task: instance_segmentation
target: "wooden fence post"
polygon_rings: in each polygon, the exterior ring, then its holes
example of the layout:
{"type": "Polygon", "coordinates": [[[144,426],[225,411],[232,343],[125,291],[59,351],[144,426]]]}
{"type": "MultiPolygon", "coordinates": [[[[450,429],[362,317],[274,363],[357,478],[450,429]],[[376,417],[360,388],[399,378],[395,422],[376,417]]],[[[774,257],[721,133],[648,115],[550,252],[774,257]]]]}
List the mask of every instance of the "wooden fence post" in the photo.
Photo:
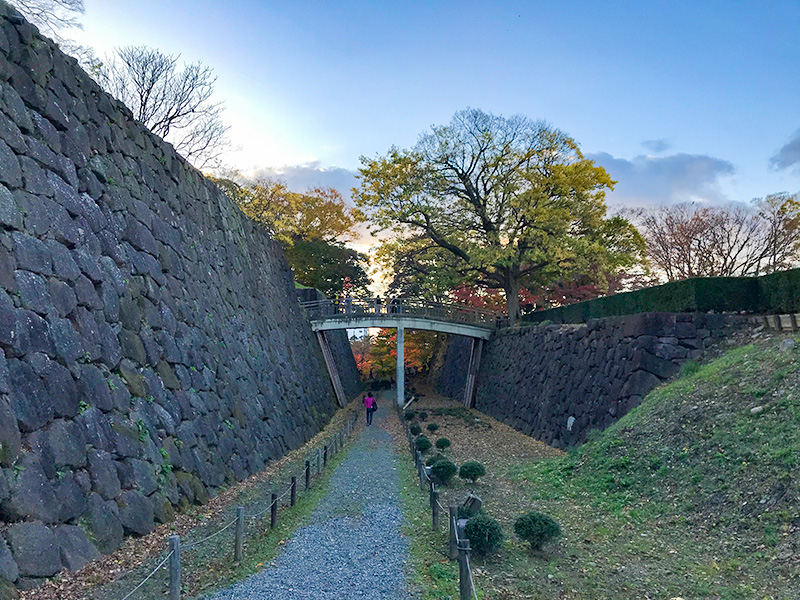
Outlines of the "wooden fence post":
{"type": "Polygon", "coordinates": [[[457,533],[456,529],[457,525],[457,507],[454,505],[449,505],[449,512],[450,528],[449,537],[449,558],[454,560],[458,557],[457,538],[457,533]]]}
{"type": "Polygon", "coordinates": [[[296,480],[296,476],[292,476],[291,481],[290,502],[290,506],[294,506],[296,502],[296,487],[297,489],[296,480]]]}
{"type": "Polygon", "coordinates": [[[418,451],[419,473],[420,483],[420,487],[421,491],[425,491],[426,487],[427,487],[426,482],[426,467],[421,452],[418,451]]]}
{"type": "Polygon", "coordinates": [[[308,490],[310,486],[310,461],[306,459],[305,464],[305,490],[308,490]]]}
{"type": "Polygon", "coordinates": [[[234,558],[235,562],[241,562],[243,553],[244,520],[244,507],[238,505],[236,515],[235,539],[234,558]]]}
{"type": "Polygon", "coordinates": [[[327,468],[328,454],[328,445],[324,445],[323,456],[323,468],[327,468]]]}
{"type": "Polygon", "coordinates": [[[459,573],[459,586],[460,600],[471,600],[472,592],[470,578],[469,556],[470,546],[468,539],[462,539],[458,547],[459,573]]]}
{"type": "Polygon", "coordinates": [[[181,590],[181,566],[180,543],[180,536],[176,535],[169,536],[169,546],[172,553],[169,563],[169,600],[180,600],[181,590]]]}
{"type": "Polygon", "coordinates": [[[277,510],[278,506],[277,493],[272,492],[271,496],[270,517],[270,526],[273,530],[277,524],[277,510]]]}
{"type": "Polygon", "coordinates": [[[439,499],[439,493],[432,487],[431,493],[432,497],[432,527],[433,531],[438,531],[440,522],[440,515],[438,497],[439,499]]]}

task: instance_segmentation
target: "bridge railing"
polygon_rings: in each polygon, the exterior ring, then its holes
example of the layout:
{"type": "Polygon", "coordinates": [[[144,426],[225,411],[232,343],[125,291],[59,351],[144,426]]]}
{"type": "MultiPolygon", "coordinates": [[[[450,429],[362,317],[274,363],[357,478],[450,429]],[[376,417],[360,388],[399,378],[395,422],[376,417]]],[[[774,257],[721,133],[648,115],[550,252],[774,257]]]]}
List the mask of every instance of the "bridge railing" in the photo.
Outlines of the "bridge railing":
{"type": "Polygon", "coordinates": [[[491,311],[459,305],[437,303],[405,298],[401,298],[389,300],[346,298],[339,300],[324,300],[301,303],[309,319],[313,321],[341,318],[378,317],[395,318],[402,315],[452,322],[469,324],[489,328],[503,327],[507,320],[505,315],[491,311]]]}

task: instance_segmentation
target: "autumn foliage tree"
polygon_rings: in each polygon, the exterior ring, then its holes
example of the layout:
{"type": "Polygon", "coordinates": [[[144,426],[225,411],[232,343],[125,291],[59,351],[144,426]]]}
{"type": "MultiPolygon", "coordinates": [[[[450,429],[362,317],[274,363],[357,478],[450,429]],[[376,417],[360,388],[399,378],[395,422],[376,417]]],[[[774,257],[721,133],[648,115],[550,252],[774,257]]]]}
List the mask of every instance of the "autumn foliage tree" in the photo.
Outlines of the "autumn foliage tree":
{"type": "Polygon", "coordinates": [[[456,113],[451,122],[422,135],[416,145],[407,151],[393,148],[384,156],[361,159],[360,187],[354,190],[357,205],[365,210],[374,229],[393,232],[398,240],[423,239],[445,252],[452,259],[458,274],[488,288],[503,290],[510,319],[513,323],[519,316],[519,291],[523,286],[548,282],[569,273],[586,272],[589,264],[599,264],[604,272],[615,272],[637,262],[643,253],[643,241],[634,227],[622,217],[606,218],[605,191],[615,184],[605,170],[582,156],[575,140],[541,121],[533,121],[521,116],[505,118],[469,109],[456,113]]]}
{"type": "Polygon", "coordinates": [[[290,191],[283,182],[270,179],[261,179],[249,182],[243,181],[234,173],[230,178],[207,176],[253,220],[263,227],[282,245],[297,282],[318,289],[331,298],[345,292],[353,294],[366,293],[370,280],[364,268],[368,257],[343,244],[353,236],[354,227],[364,219],[360,211],[347,205],[341,194],[333,188],[316,188],[300,193],[290,191]]]}
{"type": "MultiPolygon", "coordinates": [[[[357,366],[363,378],[367,378],[371,373],[373,377],[380,378],[396,376],[397,338],[396,329],[380,329],[377,335],[368,335],[350,340],[357,366]]],[[[438,333],[428,331],[406,330],[404,342],[404,366],[420,371],[427,370],[434,352],[438,333]]]]}

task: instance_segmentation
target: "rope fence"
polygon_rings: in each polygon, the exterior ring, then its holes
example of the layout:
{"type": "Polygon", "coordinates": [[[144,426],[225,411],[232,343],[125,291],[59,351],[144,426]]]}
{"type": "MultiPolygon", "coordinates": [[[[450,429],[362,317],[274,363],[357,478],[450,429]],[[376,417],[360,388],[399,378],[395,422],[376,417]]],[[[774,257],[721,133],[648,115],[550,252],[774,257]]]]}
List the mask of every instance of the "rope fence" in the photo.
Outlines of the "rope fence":
{"type": "MultiPolygon", "coordinates": [[[[298,478],[305,482],[303,491],[309,491],[312,478],[312,464],[316,461],[316,477],[320,476],[328,464],[329,455],[343,450],[345,440],[352,436],[359,411],[354,411],[343,427],[332,435],[328,444],[324,445],[323,451],[317,450],[315,459],[313,452],[305,459],[303,471],[300,476],[292,475],[288,488],[279,495],[275,491],[271,492],[268,506],[262,511],[246,516],[244,506],[236,506],[236,517],[212,533],[181,548],[179,535],[171,535],[168,539],[168,550],[166,556],[134,587],[118,600],[129,600],[168,563],[168,574],[169,600],[181,600],[181,554],[194,550],[216,538],[236,525],[233,547],[234,562],[240,562],[243,558],[243,543],[247,521],[253,522],[270,512],[270,529],[274,529],[277,525],[278,508],[282,499],[290,496],[289,508],[296,504],[298,478]]],[[[145,597],[152,598],[152,592],[145,597]]]]}
{"type": "Polygon", "coordinates": [[[438,531],[440,527],[440,515],[449,513],[449,540],[448,555],[451,560],[457,560],[459,565],[459,600],[478,600],[478,597],[469,560],[470,548],[469,538],[458,536],[458,506],[452,505],[446,510],[439,500],[439,493],[436,489],[436,485],[429,475],[421,452],[415,447],[415,439],[403,417],[402,411],[398,405],[397,410],[401,421],[404,425],[409,446],[409,450],[414,458],[419,478],[421,491],[428,491],[431,509],[432,527],[434,531],[438,531]]]}

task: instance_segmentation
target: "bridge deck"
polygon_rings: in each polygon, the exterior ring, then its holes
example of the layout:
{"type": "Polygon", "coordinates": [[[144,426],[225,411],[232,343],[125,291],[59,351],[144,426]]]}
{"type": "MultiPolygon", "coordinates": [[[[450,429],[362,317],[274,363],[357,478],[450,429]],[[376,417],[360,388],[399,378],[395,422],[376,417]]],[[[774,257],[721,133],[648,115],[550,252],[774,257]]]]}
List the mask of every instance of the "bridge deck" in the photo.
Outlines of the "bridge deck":
{"type": "Polygon", "coordinates": [[[343,300],[325,300],[302,303],[313,329],[317,334],[337,397],[342,395],[337,386],[336,364],[326,351],[327,345],[323,331],[376,327],[397,329],[397,401],[401,406],[405,401],[404,387],[405,375],[404,346],[404,333],[406,329],[428,330],[473,337],[464,402],[469,407],[474,393],[474,383],[484,341],[490,338],[494,330],[506,324],[505,317],[494,312],[457,305],[449,305],[397,298],[384,304],[377,299],[368,300],[347,298],[343,300]]]}
{"type": "Polygon", "coordinates": [[[302,303],[314,330],[373,327],[401,327],[441,331],[448,333],[455,333],[488,339],[490,333],[505,324],[506,317],[495,312],[457,305],[451,305],[406,299],[397,299],[386,303],[373,299],[355,299],[347,298],[343,300],[326,300],[302,303]]]}

